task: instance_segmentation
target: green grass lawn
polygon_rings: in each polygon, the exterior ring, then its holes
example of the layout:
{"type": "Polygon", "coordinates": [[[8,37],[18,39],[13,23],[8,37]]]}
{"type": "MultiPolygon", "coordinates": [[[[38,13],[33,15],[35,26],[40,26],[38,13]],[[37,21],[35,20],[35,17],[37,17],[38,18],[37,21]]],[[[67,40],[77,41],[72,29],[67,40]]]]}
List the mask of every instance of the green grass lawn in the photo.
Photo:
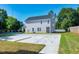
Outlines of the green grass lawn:
{"type": "Polygon", "coordinates": [[[22,53],[30,54],[33,53],[39,53],[40,50],[44,48],[45,45],[41,44],[37,44],[27,43],[20,43],[16,42],[4,41],[0,41],[0,53],[8,54],[9,53],[17,54],[22,53]]]}
{"type": "Polygon", "coordinates": [[[79,53],[79,35],[74,33],[62,33],[61,40],[60,40],[59,53],[60,53],[63,54],[61,53],[66,54],[75,54],[79,53]]]}

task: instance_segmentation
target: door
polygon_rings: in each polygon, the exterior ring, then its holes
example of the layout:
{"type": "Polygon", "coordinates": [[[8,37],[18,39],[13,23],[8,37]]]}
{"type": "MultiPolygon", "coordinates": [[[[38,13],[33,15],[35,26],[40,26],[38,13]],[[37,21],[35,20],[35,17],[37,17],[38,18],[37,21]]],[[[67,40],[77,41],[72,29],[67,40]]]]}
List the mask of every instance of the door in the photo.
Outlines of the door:
{"type": "Polygon", "coordinates": [[[34,28],[32,28],[32,32],[35,33],[34,28]]]}
{"type": "Polygon", "coordinates": [[[49,33],[50,32],[50,28],[48,27],[46,27],[46,32],[49,33]]]}

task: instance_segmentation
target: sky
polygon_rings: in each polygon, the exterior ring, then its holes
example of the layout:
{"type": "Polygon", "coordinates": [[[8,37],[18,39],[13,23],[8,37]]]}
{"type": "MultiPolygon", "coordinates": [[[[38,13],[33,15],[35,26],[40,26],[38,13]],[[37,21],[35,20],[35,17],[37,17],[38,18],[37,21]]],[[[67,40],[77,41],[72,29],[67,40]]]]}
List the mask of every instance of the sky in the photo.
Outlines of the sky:
{"type": "Polygon", "coordinates": [[[24,22],[28,17],[34,16],[47,15],[50,10],[51,10],[58,15],[58,14],[62,8],[75,8],[79,7],[79,5],[77,4],[0,4],[0,8],[3,9],[5,9],[7,12],[8,16],[12,16],[16,18],[20,21],[24,22]]]}

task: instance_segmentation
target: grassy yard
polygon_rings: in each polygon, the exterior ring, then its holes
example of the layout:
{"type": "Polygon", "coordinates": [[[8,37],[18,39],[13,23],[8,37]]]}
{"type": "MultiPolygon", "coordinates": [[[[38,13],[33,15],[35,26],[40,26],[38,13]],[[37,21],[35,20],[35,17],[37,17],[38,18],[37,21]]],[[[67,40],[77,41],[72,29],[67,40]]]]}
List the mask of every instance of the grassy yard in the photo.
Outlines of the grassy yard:
{"type": "Polygon", "coordinates": [[[74,33],[62,33],[60,44],[59,51],[59,53],[63,54],[61,53],[66,54],[75,54],[79,53],[79,35],[74,33]]]}
{"type": "Polygon", "coordinates": [[[34,53],[39,53],[40,50],[44,48],[45,45],[41,44],[37,44],[27,43],[20,43],[16,42],[4,41],[0,41],[0,53],[6,53],[4,54],[10,53],[14,53],[12,54],[16,53],[14,54],[23,53],[29,54],[34,53]]]}

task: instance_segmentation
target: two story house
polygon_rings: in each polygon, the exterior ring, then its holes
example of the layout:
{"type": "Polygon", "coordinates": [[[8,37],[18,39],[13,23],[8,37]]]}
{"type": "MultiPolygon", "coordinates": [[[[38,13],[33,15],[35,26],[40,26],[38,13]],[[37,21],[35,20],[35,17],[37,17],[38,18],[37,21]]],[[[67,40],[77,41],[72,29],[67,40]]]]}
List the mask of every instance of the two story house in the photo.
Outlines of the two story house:
{"type": "Polygon", "coordinates": [[[25,31],[31,33],[49,33],[54,32],[55,28],[56,18],[56,14],[55,14],[51,11],[46,15],[38,16],[30,17],[25,20],[25,31]]]}

